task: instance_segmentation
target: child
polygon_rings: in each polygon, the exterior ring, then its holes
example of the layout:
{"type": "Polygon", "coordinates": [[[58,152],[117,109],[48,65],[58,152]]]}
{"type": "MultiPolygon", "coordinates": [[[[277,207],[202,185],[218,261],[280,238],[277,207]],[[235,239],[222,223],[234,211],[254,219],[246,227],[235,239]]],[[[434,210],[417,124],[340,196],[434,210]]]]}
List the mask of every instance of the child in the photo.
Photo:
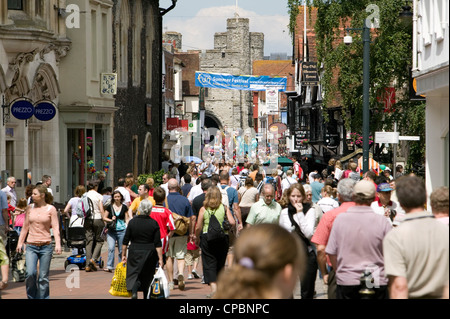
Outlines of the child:
{"type": "Polygon", "coordinates": [[[16,208],[13,214],[14,216],[14,229],[17,233],[19,236],[22,228],[25,218],[25,212],[27,205],[27,199],[25,198],[21,198],[17,203],[16,208]]]}
{"type": "Polygon", "coordinates": [[[339,203],[333,198],[331,197],[334,195],[333,188],[329,185],[327,185],[322,188],[321,194],[322,198],[317,202],[317,205],[322,209],[323,213],[325,213],[329,211],[338,207],[339,203]]]}
{"type": "Polygon", "coordinates": [[[10,204],[11,200],[11,195],[8,194],[7,197],[8,209],[7,207],[8,215],[8,224],[9,228],[12,228],[13,224],[14,215],[13,214],[15,210],[15,207],[10,204]]]}
{"type": "Polygon", "coordinates": [[[152,209],[150,216],[153,219],[158,222],[158,224],[160,227],[160,233],[162,245],[163,261],[165,264],[165,254],[167,253],[169,245],[169,238],[174,234],[175,230],[175,224],[170,210],[163,206],[166,198],[165,191],[161,187],[157,187],[154,191],[153,199],[155,200],[156,205],[152,209]]]}
{"type": "Polygon", "coordinates": [[[199,260],[200,255],[199,248],[194,242],[192,238],[191,238],[189,242],[187,244],[187,252],[185,256],[185,260],[189,275],[188,274],[188,279],[199,278],[200,278],[196,270],[199,260]]]}

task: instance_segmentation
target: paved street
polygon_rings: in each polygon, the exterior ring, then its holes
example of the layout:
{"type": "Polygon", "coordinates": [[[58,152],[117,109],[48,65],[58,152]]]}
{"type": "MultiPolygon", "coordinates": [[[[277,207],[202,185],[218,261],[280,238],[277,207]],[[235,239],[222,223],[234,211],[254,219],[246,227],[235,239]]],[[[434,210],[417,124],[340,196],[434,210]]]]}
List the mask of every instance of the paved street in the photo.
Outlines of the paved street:
{"type": "MultiPolygon", "coordinates": [[[[50,295],[51,299],[125,299],[121,297],[116,297],[109,294],[110,285],[113,274],[100,270],[88,273],[84,271],[69,272],[65,272],[64,267],[64,262],[71,252],[64,252],[60,255],[55,255],[52,261],[50,276],[50,295]]],[[[186,287],[183,292],[176,288],[171,291],[170,299],[206,299],[206,295],[210,293],[209,286],[201,283],[201,279],[194,279],[192,280],[186,280],[186,287]]],[[[16,283],[12,282],[10,275],[10,280],[8,288],[2,291],[2,299],[26,299],[25,282],[20,282],[16,283]]],[[[316,299],[326,299],[326,291],[321,279],[316,280],[316,299]]],[[[103,245],[102,256],[106,264],[107,254],[107,245],[103,245]]],[[[299,289],[296,289],[294,299],[299,299],[299,289]]],[[[199,274],[202,274],[200,262],[199,274]]],[[[187,268],[184,275],[187,279],[187,268]]],[[[140,293],[138,298],[142,298],[142,293],[140,293]]]]}

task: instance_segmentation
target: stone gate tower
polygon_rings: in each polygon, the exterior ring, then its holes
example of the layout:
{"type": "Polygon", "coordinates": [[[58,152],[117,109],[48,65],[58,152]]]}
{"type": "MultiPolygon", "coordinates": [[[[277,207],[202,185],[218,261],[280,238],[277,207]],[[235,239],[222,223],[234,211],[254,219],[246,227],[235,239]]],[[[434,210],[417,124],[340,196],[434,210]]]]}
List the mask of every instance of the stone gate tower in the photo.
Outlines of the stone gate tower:
{"type": "MultiPolygon", "coordinates": [[[[264,34],[257,32],[249,32],[249,19],[236,17],[227,19],[227,32],[216,33],[214,37],[214,49],[208,50],[201,56],[200,63],[200,70],[206,72],[219,73],[223,73],[235,75],[252,75],[252,69],[253,61],[258,60],[263,60],[264,56],[264,34]]],[[[245,91],[218,89],[209,88],[205,93],[205,119],[208,123],[215,122],[220,130],[226,126],[230,129],[235,129],[239,128],[246,129],[253,126],[252,120],[253,114],[253,105],[251,92],[245,91]]]]}

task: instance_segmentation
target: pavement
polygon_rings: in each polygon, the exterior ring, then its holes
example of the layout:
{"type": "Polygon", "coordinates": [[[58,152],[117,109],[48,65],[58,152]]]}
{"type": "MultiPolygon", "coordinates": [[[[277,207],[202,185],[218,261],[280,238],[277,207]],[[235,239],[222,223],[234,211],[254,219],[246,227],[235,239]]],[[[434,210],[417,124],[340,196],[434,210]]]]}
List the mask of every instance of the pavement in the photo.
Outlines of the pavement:
{"type": "MultiPolygon", "coordinates": [[[[65,271],[64,267],[64,263],[67,257],[71,255],[71,251],[64,251],[59,255],[54,255],[51,263],[50,276],[50,299],[126,299],[122,297],[112,296],[109,292],[111,281],[114,273],[106,272],[100,269],[95,272],[87,272],[78,269],[65,271]]],[[[171,291],[169,299],[206,299],[206,296],[211,292],[209,286],[201,283],[201,279],[188,279],[187,266],[184,272],[186,285],[185,290],[181,291],[175,285],[175,289],[171,291]]],[[[1,298],[6,300],[9,299],[27,299],[25,287],[25,282],[12,282],[12,277],[10,274],[8,287],[1,291],[1,298]]],[[[327,299],[326,287],[318,275],[316,283],[316,294],[315,299],[327,299]]],[[[107,244],[105,243],[102,249],[102,256],[106,266],[107,254],[107,244]]],[[[294,292],[294,299],[300,299],[300,286],[298,285],[294,292]]],[[[201,258],[197,272],[202,276],[201,258]]],[[[143,298],[142,292],[139,292],[138,299],[143,298]]],[[[118,263],[116,249],[116,264],[118,263]]]]}

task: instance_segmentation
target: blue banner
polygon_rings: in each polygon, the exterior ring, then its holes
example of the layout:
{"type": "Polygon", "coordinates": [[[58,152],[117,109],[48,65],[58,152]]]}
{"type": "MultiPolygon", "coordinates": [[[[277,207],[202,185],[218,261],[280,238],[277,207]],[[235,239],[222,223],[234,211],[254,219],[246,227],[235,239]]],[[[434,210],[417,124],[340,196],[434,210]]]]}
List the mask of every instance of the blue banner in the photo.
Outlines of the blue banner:
{"type": "Polygon", "coordinates": [[[224,89],[245,90],[250,91],[263,91],[269,88],[274,88],[285,92],[287,84],[287,77],[254,76],[237,76],[226,74],[221,74],[202,72],[196,72],[195,85],[198,87],[217,88],[224,89]]]}

